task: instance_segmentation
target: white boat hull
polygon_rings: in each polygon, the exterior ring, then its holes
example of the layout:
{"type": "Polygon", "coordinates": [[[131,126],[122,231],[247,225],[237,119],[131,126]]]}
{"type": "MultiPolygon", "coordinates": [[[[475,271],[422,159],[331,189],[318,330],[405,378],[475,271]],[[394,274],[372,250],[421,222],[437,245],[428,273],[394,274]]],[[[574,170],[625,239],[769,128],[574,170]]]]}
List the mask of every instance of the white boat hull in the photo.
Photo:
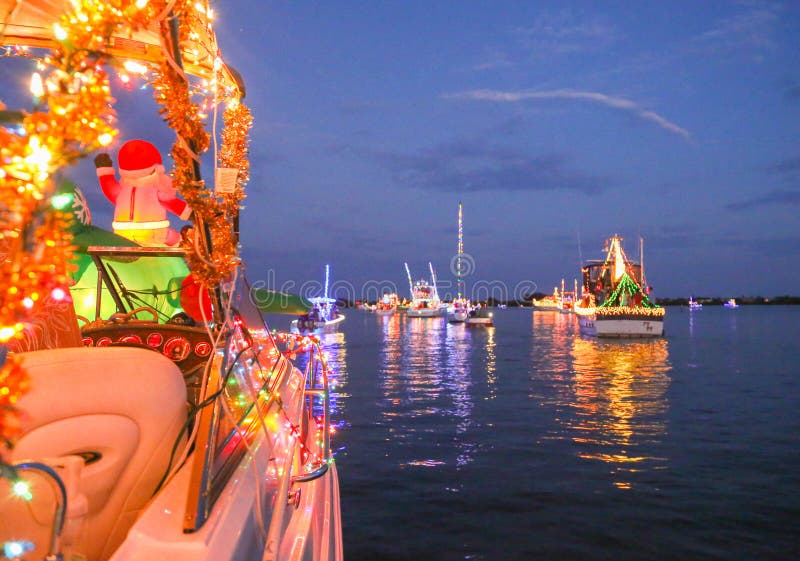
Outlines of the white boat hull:
{"type": "Polygon", "coordinates": [[[465,310],[456,310],[452,312],[448,311],[446,316],[449,323],[461,323],[465,321],[468,316],[468,312],[465,310]]]}
{"type": "Polygon", "coordinates": [[[465,322],[466,325],[470,327],[493,327],[493,322],[492,318],[477,317],[469,317],[465,322]]]}
{"type": "Polygon", "coordinates": [[[444,316],[445,308],[408,308],[407,313],[407,317],[419,317],[423,318],[440,317],[444,316]]]}
{"type": "Polygon", "coordinates": [[[306,321],[301,324],[299,320],[293,320],[291,323],[291,331],[315,331],[330,332],[338,330],[338,327],[341,322],[345,320],[345,314],[339,314],[336,318],[330,321],[316,321],[310,322],[306,321]]]}
{"type": "Polygon", "coordinates": [[[663,336],[663,320],[643,319],[607,319],[597,320],[595,315],[578,315],[581,332],[588,335],[604,338],[624,338],[657,337],[663,336]]]}
{"type": "Polygon", "coordinates": [[[381,309],[379,308],[375,310],[376,315],[386,316],[390,316],[394,314],[394,308],[385,309],[381,309]]]}
{"type": "MultiPolygon", "coordinates": [[[[263,558],[264,539],[256,521],[257,498],[267,501],[275,499],[275,489],[264,485],[256,491],[253,457],[248,457],[237,469],[238,477],[232,478],[214,508],[211,517],[199,531],[185,534],[182,529],[182,515],[189,479],[189,470],[183,469],[168,488],[164,490],[131,529],[125,541],[108,561],[137,561],[147,559],[169,559],[173,561],[221,560],[230,561],[249,561],[263,558]]],[[[282,555],[278,559],[291,559],[287,551],[301,541],[304,559],[339,561],[343,560],[338,481],[335,464],[331,464],[329,472],[319,479],[303,484],[298,509],[291,507],[287,511],[288,520],[282,531],[284,537],[279,545],[282,555]]],[[[257,458],[265,447],[262,439],[253,444],[257,458]]],[[[260,457],[258,464],[262,471],[268,460],[260,457]]],[[[269,525],[272,520],[266,515],[265,525],[269,525]]]]}

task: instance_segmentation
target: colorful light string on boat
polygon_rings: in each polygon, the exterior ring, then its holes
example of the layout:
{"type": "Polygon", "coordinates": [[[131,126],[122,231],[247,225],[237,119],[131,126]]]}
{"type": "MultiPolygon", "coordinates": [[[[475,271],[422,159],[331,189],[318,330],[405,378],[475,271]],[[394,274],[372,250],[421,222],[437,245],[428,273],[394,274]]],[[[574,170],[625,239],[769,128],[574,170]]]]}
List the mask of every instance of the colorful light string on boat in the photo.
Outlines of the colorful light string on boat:
{"type": "MultiPolygon", "coordinates": [[[[623,296],[630,297],[637,297],[640,301],[640,305],[635,306],[637,308],[641,307],[649,309],[661,309],[663,314],[663,309],[650,301],[648,296],[641,289],[638,283],[631,278],[626,271],[622,275],[616,288],[609,298],[602,304],[597,309],[599,313],[602,308],[610,308],[620,306],[623,296]]],[[[626,308],[633,308],[634,306],[622,306],[626,308]]]]}

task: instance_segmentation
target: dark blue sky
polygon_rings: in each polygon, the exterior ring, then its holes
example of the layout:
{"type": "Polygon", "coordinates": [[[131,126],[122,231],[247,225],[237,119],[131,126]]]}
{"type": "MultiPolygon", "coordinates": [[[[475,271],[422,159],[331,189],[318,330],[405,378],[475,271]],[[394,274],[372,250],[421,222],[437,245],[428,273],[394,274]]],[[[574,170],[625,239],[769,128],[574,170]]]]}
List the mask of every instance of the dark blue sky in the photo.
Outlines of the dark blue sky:
{"type": "Polygon", "coordinates": [[[456,248],[456,203],[464,201],[466,251],[474,257],[476,272],[469,280],[532,281],[547,292],[558,282],[578,276],[579,248],[584,258],[599,258],[603,240],[616,232],[626,237],[630,254],[640,232],[645,238],[647,276],[659,296],[698,294],[799,294],[800,220],[800,5],[794,3],[710,1],[630,2],[556,2],[252,2],[218,6],[218,35],[229,62],[243,72],[256,121],[253,137],[253,172],[244,226],[251,277],[274,267],[280,280],[319,277],[324,262],[332,262],[335,278],[354,281],[393,279],[403,287],[403,260],[421,275],[430,259],[444,280],[456,248]]]}
{"type": "MultiPolygon", "coordinates": [[[[443,281],[451,279],[449,263],[456,250],[457,201],[464,202],[465,251],[474,259],[475,271],[466,282],[500,281],[512,287],[525,280],[548,292],[558,282],[578,276],[579,258],[599,258],[603,240],[615,233],[625,236],[629,253],[635,253],[638,234],[644,235],[647,276],[657,296],[800,294],[800,219],[800,3],[719,1],[620,2],[512,1],[277,2],[255,0],[217,3],[217,34],[226,60],[243,74],[254,119],[251,179],[242,226],[245,257],[250,278],[283,282],[321,279],[325,262],[331,263],[334,279],[360,286],[370,280],[392,280],[406,293],[403,261],[420,277],[431,260],[443,281]]],[[[139,122],[124,122],[129,94],[121,93],[122,139],[159,135],[139,122]]],[[[109,209],[97,209],[99,225],[109,209]]]]}

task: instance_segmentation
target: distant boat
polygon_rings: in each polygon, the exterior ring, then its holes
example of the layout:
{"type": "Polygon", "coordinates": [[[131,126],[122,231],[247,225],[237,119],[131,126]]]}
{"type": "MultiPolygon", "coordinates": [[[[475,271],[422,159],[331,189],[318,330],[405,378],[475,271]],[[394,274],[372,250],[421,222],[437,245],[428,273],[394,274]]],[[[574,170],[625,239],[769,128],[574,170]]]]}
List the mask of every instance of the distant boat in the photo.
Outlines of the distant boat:
{"type": "Polygon", "coordinates": [[[734,309],[739,307],[739,305],[735,300],[733,297],[723,304],[724,308],[734,309]]]}
{"type": "Polygon", "coordinates": [[[469,312],[468,316],[464,322],[467,327],[493,327],[493,314],[488,307],[484,307],[478,306],[469,312]]]}
{"type": "Polygon", "coordinates": [[[462,203],[459,201],[458,212],[458,238],[456,268],[457,279],[456,288],[457,295],[447,308],[446,315],[448,323],[461,323],[465,322],[474,307],[468,298],[463,295],[464,289],[464,282],[462,277],[463,269],[463,222],[462,203]]]}
{"type": "Polygon", "coordinates": [[[553,294],[550,296],[545,296],[540,299],[534,299],[532,303],[535,311],[558,311],[561,309],[562,299],[558,287],[554,287],[553,294]]]}
{"type": "Polygon", "coordinates": [[[565,290],[565,282],[562,278],[560,313],[573,313],[576,299],[578,294],[577,280],[574,281],[574,288],[571,292],[565,290]]]}
{"type": "Polygon", "coordinates": [[[330,266],[326,265],[324,296],[307,298],[312,305],[312,309],[306,314],[291,322],[291,330],[301,332],[307,332],[320,330],[325,331],[334,331],[338,328],[338,324],[345,320],[345,315],[339,312],[336,299],[328,297],[329,277],[330,266]]]}
{"type": "Polygon", "coordinates": [[[446,315],[448,323],[464,323],[468,317],[470,312],[473,308],[469,300],[464,298],[456,298],[447,306],[446,315]]]}
{"type": "Polygon", "coordinates": [[[602,261],[591,261],[581,269],[584,281],[582,297],[573,308],[578,317],[580,329],[582,333],[599,337],[658,337],[663,335],[664,308],[651,302],[648,295],[644,275],[642,251],[640,246],[640,262],[636,263],[629,260],[621,246],[622,238],[615,236],[606,241],[606,258],[602,261]]]}
{"type": "Polygon", "coordinates": [[[394,314],[398,306],[398,298],[396,293],[385,293],[380,301],[377,302],[374,311],[377,315],[388,316],[394,314]]]}
{"type": "Polygon", "coordinates": [[[436,286],[436,279],[434,270],[432,264],[429,263],[432,281],[430,285],[425,279],[412,282],[410,271],[406,262],[405,266],[408,277],[412,299],[405,314],[409,317],[441,317],[445,315],[446,307],[439,298],[436,286]]]}
{"type": "Polygon", "coordinates": [[[690,296],[688,303],[688,307],[690,311],[693,310],[699,310],[703,308],[702,304],[696,301],[690,296]]]}

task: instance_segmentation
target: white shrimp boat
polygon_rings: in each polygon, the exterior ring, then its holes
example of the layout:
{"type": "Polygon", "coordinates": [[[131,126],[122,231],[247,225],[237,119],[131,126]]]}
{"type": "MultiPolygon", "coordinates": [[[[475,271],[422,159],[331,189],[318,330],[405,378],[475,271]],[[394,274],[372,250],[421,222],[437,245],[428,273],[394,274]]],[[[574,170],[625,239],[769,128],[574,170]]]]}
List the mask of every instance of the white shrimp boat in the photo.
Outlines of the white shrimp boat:
{"type": "MultiPolygon", "coordinates": [[[[3,158],[2,191],[23,198],[25,191],[5,188],[22,180],[39,199],[54,204],[52,177],[71,160],[107,145],[116,131],[111,88],[102,67],[133,62],[155,73],[168,121],[176,124],[175,172],[185,200],[193,189],[206,190],[195,161],[205,150],[203,120],[191,111],[175,119],[176,113],[193,107],[187,91],[197,76],[213,91],[205,102],[227,102],[226,116],[246,125],[231,133],[239,149],[224,141],[216,167],[234,171],[236,188],[223,196],[211,192],[193,200],[193,225],[184,238],[184,248],[98,246],[87,250],[96,270],[94,293],[71,297],[75,304],[95,308],[79,329],[67,286],[49,287],[44,276],[67,261],[48,261],[49,268],[29,267],[30,274],[13,286],[20,297],[43,285],[50,291],[47,299],[30,298],[32,314],[17,314],[16,325],[0,314],[0,330],[13,352],[0,354],[0,369],[25,378],[29,390],[19,389],[15,406],[20,415],[14,448],[5,453],[3,423],[0,428],[0,549],[8,558],[133,561],[143,560],[343,560],[338,481],[329,441],[328,370],[318,345],[303,340],[308,359],[298,368],[289,360],[255,308],[235,247],[239,202],[247,171],[246,132],[250,127],[238,75],[223,64],[214,35],[208,1],[121,1],[111,11],[104,3],[0,0],[0,44],[29,58],[35,51],[19,48],[53,49],[53,67],[45,65],[41,102],[33,111],[1,111],[2,119],[17,118],[27,125],[8,135],[2,126],[3,158]],[[197,291],[184,290],[180,276],[155,286],[145,278],[151,271],[182,269],[192,274],[197,291]],[[179,291],[183,309],[200,311],[200,317],[174,312],[179,291]],[[87,125],[47,128],[61,120],[87,125]],[[25,157],[33,147],[36,161],[25,157]]],[[[36,262],[64,240],[56,223],[46,222],[53,236],[46,246],[36,236],[13,245],[0,267],[36,262]]],[[[33,216],[38,220],[53,213],[42,205],[33,216]]]]}
{"type": "Polygon", "coordinates": [[[630,262],[621,246],[622,238],[614,236],[607,243],[605,260],[590,262],[583,267],[583,294],[572,310],[578,317],[581,332],[590,336],[623,338],[636,337],[657,337],[663,335],[664,308],[651,303],[647,291],[640,249],[640,263],[630,262]]]}
{"type": "Polygon", "coordinates": [[[418,317],[422,318],[443,317],[446,312],[446,307],[439,298],[436,286],[436,279],[434,269],[430,262],[429,266],[432,281],[430,285],[424,278],[413,283],[408,263],[404,263],[408,277],[411,295],[411,301],[406,312],[407,317],[418,317]]]}

